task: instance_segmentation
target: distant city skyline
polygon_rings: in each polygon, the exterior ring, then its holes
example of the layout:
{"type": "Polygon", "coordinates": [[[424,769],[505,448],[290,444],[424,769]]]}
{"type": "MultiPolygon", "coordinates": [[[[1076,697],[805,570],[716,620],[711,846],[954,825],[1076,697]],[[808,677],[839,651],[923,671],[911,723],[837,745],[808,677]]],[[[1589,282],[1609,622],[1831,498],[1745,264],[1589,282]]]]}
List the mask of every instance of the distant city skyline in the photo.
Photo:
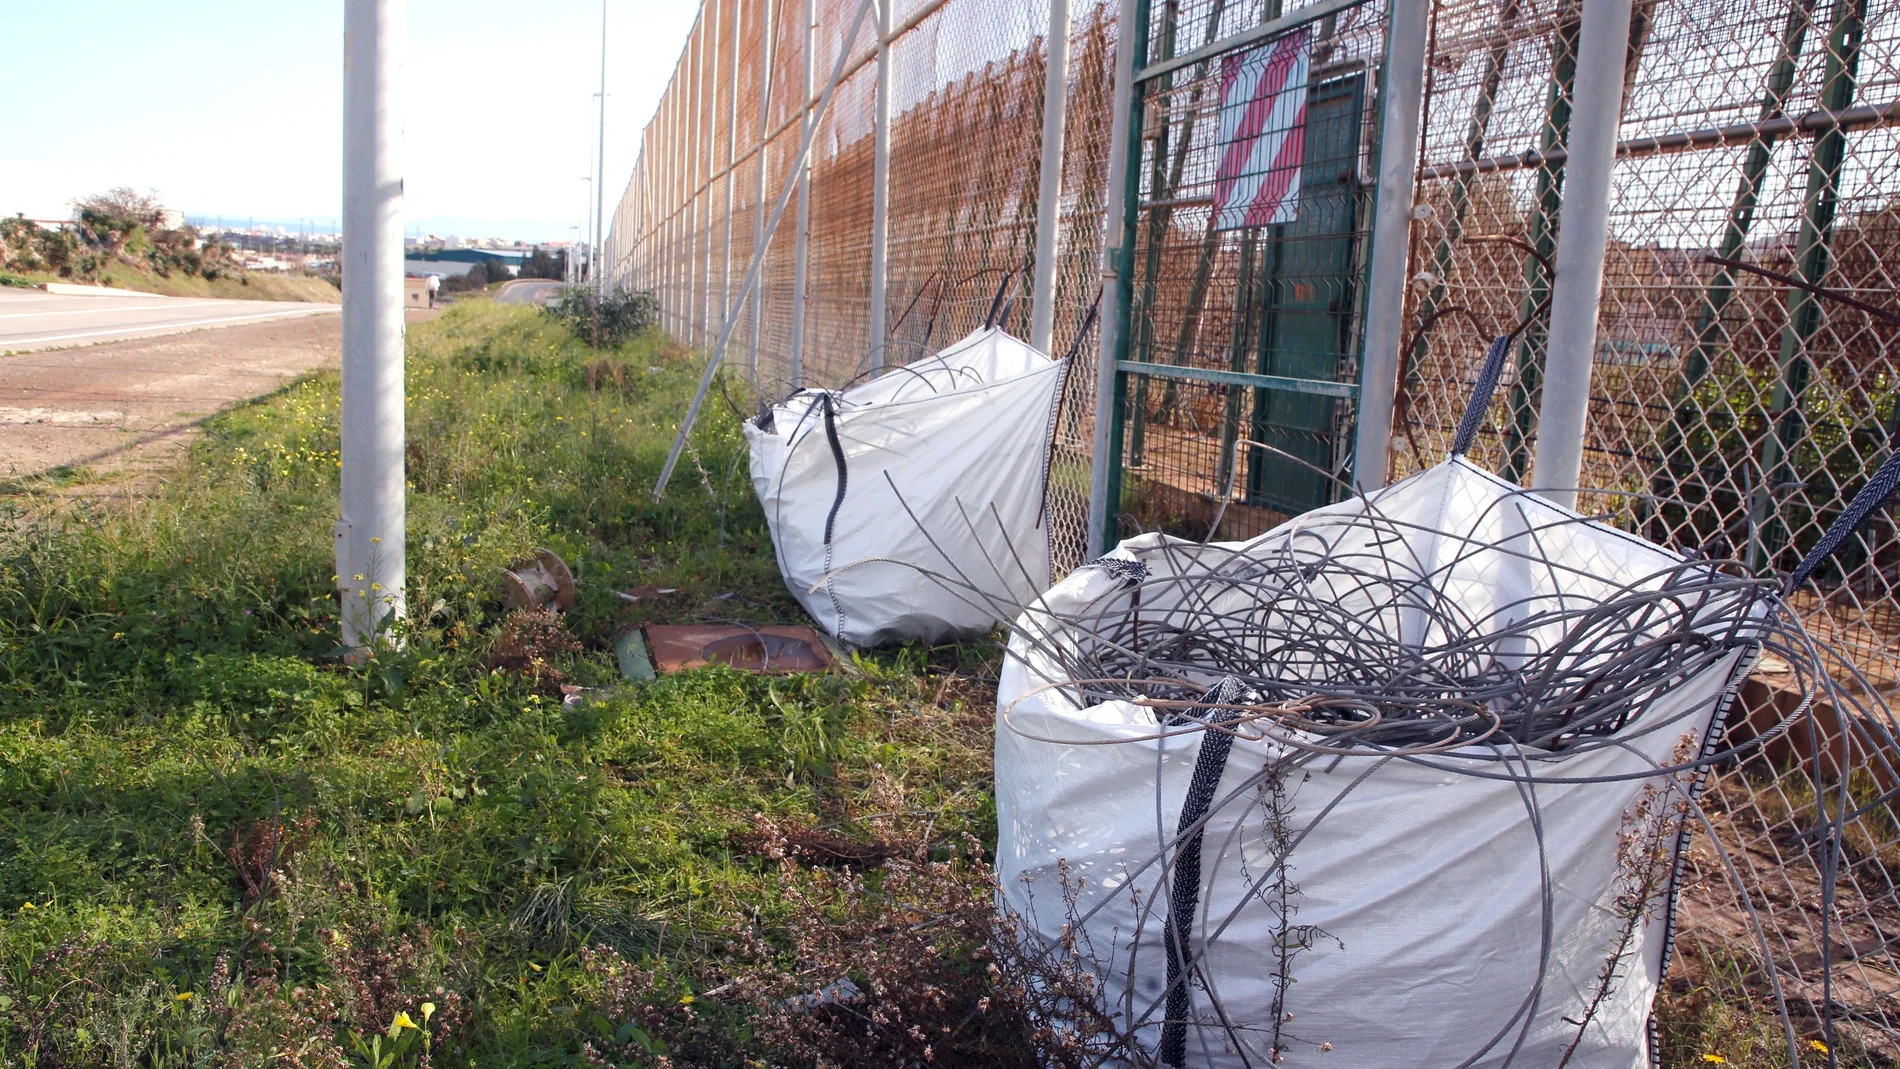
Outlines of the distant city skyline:
{"type": "MultiPolygon", "coordinates": [[[[342,4],[255,4],[234,0],[198,0],[172,5],[100,0],[90,4],[15,5],[6,16],[9,38],[22,42],[84,39],[90,76],[75,77],[69,50],[41,47],[16,49],[8,70],[20,84],[46,86],[48,106],[12,109],[0,157],[0,214],[70,218],[72,200],[119,185],[150,191],[189,217],[288,221],[340,218],[342,4]],[[137,84],[105,75],[112,70],[137,71],[137,84]]],[[[592,196],[587,181],[595,140],[601,13],[597,0],[574,0],[528,7],[502,0],[409,0],[404,155],[406,230],[546,242],[576,238],[592,196]]],[[[632,169],[641,130],[656,106],[698,9],[692,0],[608,0],[608,122],[605,176],[609,213],[632,169]]]]}
{"type": "MultiPolygon", "coordinates": [[[[429,236],[471,239],[497,239],[534,244],[549,244],[577,241],[577,231],[570,228],[565,235],[540,233],[533,220],[486,220],[437,217],[429,219],[405,219],[405,240],[429,236]]],[[[281,230],[288,234],[336,234],[340,227],[340,217],[306,217],[299,219],[262,218],[231,214],[184,212],[186,222],[194,227],[209,228],[222,227],[233,230],[281,230]]]]}

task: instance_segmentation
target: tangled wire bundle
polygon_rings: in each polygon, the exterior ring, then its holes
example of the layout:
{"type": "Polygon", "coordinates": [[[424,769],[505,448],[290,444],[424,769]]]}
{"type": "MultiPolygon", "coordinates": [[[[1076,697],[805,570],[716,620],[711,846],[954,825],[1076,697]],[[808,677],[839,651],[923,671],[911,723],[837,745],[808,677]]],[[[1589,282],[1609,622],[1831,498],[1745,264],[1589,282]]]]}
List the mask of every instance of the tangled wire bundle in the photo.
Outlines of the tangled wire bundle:
{"type": "Polygon", "coordinates": [[[1837,1064],[1842,1052],[1891,1049],[1896,1034],[1877,984],[1851,995],[1837,947],[1869,945],[1891,965],[1882,933],[1900,918],[1883,844],[1893,846],[1885,796],[1866,782],[1892,787],[1893,717],[1802,625],[1778,583],[1679,555],[1557,507],[1457,458],[1378,494],[1307,514],[1247,543],[1205,544],[1144,534],[1060,583],[1019,615],[999,689],[997,776],[1003,898],[1042,939],[1093,960],[1128,1060],[1164,1065],[1641,1066],[1656,1055],[1650,1006],[1667,973],[1685,885],[1699,925],[1728,935],[1693,947],[1740,969],[1742,993],[1779,1020],[1789,1064],[1837,1064]],[[1790,815],[1731,785],[1758,780],[1767,748],[1826,727],[1835,736],[1830,769],[1793,767],[1814,800],[1790,815]],[[1748,869],[1758,829],[1791,819],[1804,838],[1781,856],[1790,881],[1812,873],[1812,901],[1792,902],[1748,869]],[[1764,654],[1785,668],[1799,699],[1765,722],[1734,699],[1764,654]]]}
{"type": "MultiPolygon", "coordinates": [[[[1128,589],[1097,617],[1066,620],[1076,641],[1046,646],[1086,706],[1121,698],[1155,709],[1158,720],[1196,720],[1195,710],[1232,714],[1236,725],[1260,718],[1322,740],[1326,750],[1348,747],[1454,749],[1498,739],[1551,755],[1602,744],[1636,722],[1654,697],[1714,666],[1736,648],[1760,644],[1773,630],[1774,583],[1724,573],[1706,562],[1682,562],[1597,596],[1566,591],[1561,582],[1474,611],[1446,589],[1440,578],[1475,561],[1515,552],[1443,532],[1430,533],[1461,544],[1465,558],[1435,565],[1376,552],[1413,524],[1371,511],[1301,528],[1296,535],[1269,545],[1209,546],[1157,543],[1158,563],[1109,561],[1128,589]],[[1244,707],[1209,703],[1208,688],[1229,679],[1250,699],[1244,707]]],[[[1550,559],[1524,560],[1539,569],[1576,572],[1550,559]]],[[[1566,517],[1532,534],[1586,521],[1566,517]]]]}

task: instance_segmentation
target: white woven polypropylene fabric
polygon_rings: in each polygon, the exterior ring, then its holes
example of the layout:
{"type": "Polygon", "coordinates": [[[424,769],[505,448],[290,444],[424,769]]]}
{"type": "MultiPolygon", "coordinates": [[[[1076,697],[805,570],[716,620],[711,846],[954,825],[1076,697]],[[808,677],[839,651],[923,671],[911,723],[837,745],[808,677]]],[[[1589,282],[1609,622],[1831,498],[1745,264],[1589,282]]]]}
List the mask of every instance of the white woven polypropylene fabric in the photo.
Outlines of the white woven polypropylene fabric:
{"type": "Polygon", "coordinates": [[[787,586],[817,622],[841,641],[866,646],[910,639],[933,641],[986,631],[1050,584],[1050,531],[1042,502],[1053,414],[1065,367],[1000,330],[989,328],[974,333],[931,358],[888,371],[879,378],[831,397],[835,432],[846,470],[845,493],[840,503],[838,463],[827,432],[823,391],[803,391],[773,407],[769,428],[747,422],[751,472],[787,586]]]}
{"type": "MultiPolygon", "coordinates": [[[[1646,790],[1678,790],[1683,781],[1642,777],[1701,743],[1753,654],[1744,646],[1664,694],[1611,745],[1536,766],[1537,778],[1635,777],[1611,783],[1521,783],[1467,774],[1505,769],[1458,752],[1412,761],[1369,754],[1283,765],[1284,747],[1259,737],[1234,742],[1205,828],[1200,898],[1189,938],[1196,966],[1187,1066],[1520,1066],[1628,1069],[1649,1064],[1648,1019],[1666,944],[1666,895],[1616,955],[1629,923],[1617,914],[1619,835],[1646,790]],[[1602,970],[1616,957],[1618,976],[1603,996],[1602,970]],[[1269,811],[1277,806],[1284,819],[1275,833],[1269,811]]],[[[1130,586],[1104,568],[1081,567],[1019,620],[1000,682],[995,766],[1002,904],[1027,918],[1027,931],[1055,946],[1066,924],[1079,923],[1080,945],[1097,963],[1109,1007],[1151,1054],[1161,1033],[1167,957],[1163,937],[1178,819],[1204,732],[1159,737],[1154,710],[1119,700],[1078,708],[1040,642],[1072,641],[1061,620],[1111,619],[1130,586]]],[[[1581,572],[1541,567],[1505,552],[1472,554],[1469,542],[1395,527],[1375,551],[1408,557],[1480,620],[1530,593],[1564,591],[1595,600],[1681,563],[1673,554],[1599,524],[1544,525],[1572,516],[1456,459],[1377,495],[1380,514],[1556,557],[1581,572]]],[[[1336,552],[1372,552],[1370,524],[1336,524],[1366,508],[1357,499],[1298,518],[1250,542],[1198,549],[1157,534],[1128,539],[1111,555],[1190,575],[1203,559],[1235,568],[1235,550],[1272,568],[1290,540],[1331,539],[1336,552]]],[[[1350,604],[1342,609],[1404,628],[1402,607],[1350,604]]],[[[1144,600],[1143,615],[1177,608],[1144,600]]],[[[1502,743],[1482,756],[1511,755],[1502,743]]]]}

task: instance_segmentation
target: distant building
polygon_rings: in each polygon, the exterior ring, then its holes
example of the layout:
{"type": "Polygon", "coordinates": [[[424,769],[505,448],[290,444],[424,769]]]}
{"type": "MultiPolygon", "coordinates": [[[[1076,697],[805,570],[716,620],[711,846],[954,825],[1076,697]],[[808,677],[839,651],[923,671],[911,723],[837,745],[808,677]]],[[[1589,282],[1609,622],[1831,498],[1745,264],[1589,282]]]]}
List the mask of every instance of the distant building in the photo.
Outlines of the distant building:
{"type": "Polygon", "coordinates": [[[477,263],[500,262],[511,275],[517,275],[523,263],[532,253],[532,249],[447,248],[438,250],[414,248],[408,250],[405,265],[405,274],[439,274],[445,277],[467,274],[477,263]]]}
{"type": "Polygon", "coordinates": [[[472,262],[449,261],[429,259],[406,258],[404,262],[404,274],[413,278],[425,277],[431,274],[439,275],[445,278],[467,275],[476,265],[472,262]]]}

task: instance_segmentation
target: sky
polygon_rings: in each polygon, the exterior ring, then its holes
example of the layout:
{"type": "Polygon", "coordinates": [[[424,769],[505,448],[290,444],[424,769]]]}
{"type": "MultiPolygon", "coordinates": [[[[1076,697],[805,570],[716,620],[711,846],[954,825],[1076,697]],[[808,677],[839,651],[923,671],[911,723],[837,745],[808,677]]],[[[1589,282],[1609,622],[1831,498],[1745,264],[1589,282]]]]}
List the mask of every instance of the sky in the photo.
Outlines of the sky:
{"type": "MultiPolygon", "coordinates": [[[[117,185],[156,191],[170,208],[228,222],[314,220],[327,230],[340,215],[343,0],[57,0],[0,0],[0,40],[6,40],[8,82],[35,88],[32,103],[0,109],[0,213],[51,219],[70,217],[72,199],[117,185]]],[[[404,139],[405,209],[409,232],[548,241],[574,237],[588,207],[600,72],[601,0],[407,0],[404,139]]],[[[640,132],[659,100],[698,11],[693,0],[607,0],[606,204],[608,217],[632,170],[640,132]]]]}

